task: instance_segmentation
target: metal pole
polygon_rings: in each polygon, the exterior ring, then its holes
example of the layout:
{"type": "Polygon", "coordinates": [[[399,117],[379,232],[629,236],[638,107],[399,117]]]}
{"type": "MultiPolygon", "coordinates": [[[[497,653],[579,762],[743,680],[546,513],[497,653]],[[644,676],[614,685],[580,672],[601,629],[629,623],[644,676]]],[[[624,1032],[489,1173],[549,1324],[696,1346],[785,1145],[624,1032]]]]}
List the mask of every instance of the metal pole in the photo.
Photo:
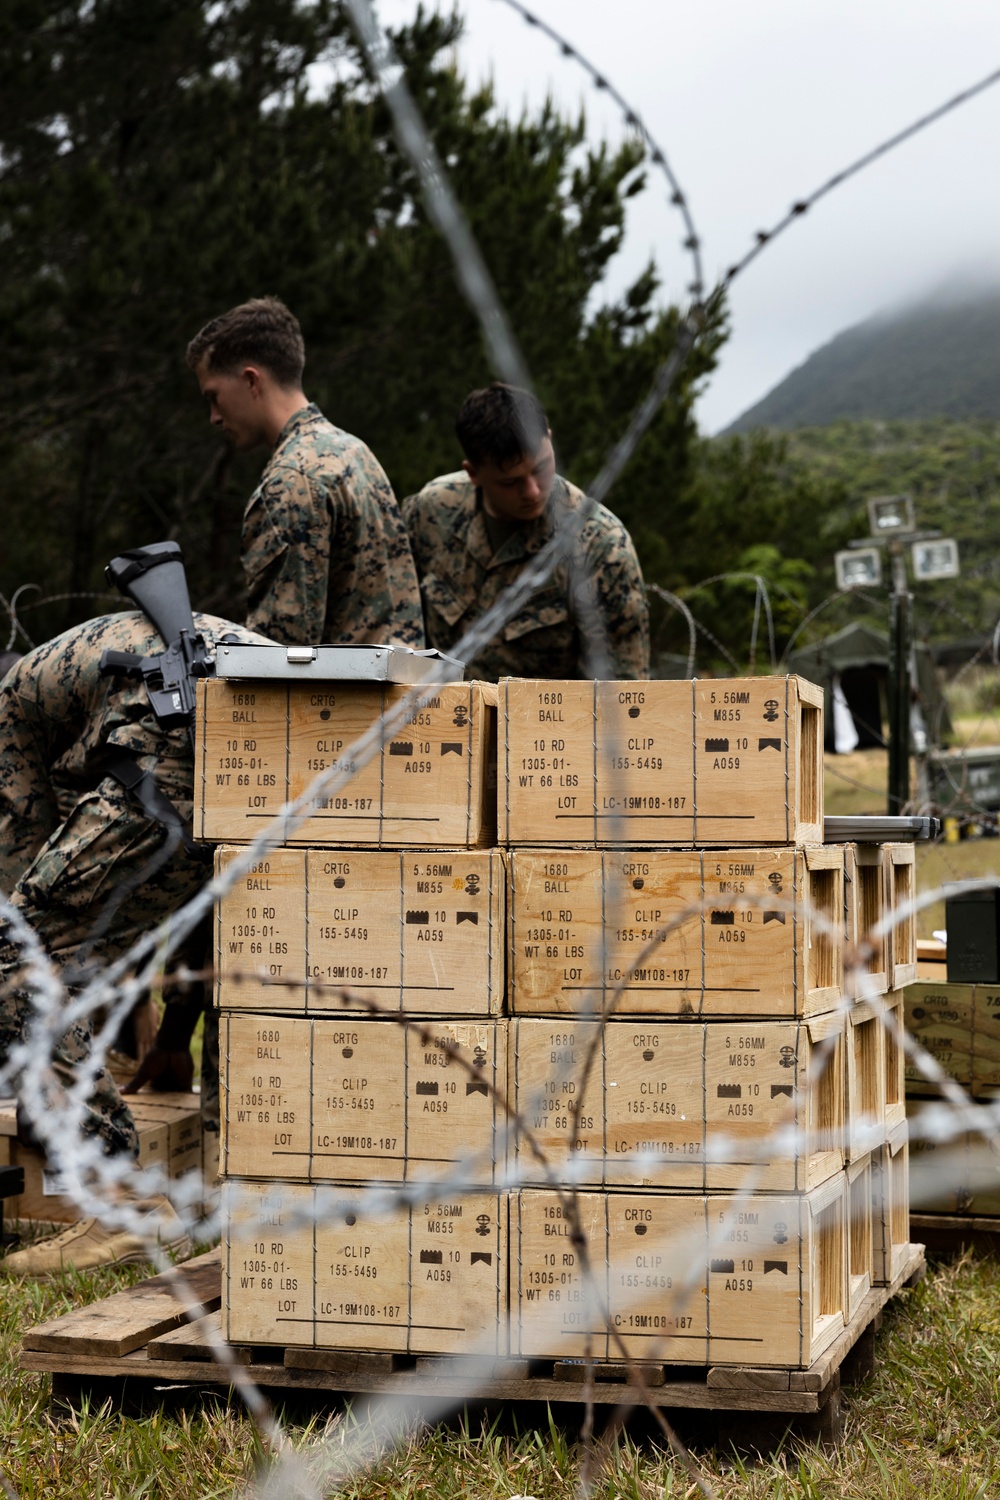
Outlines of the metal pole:
{"type": "Polygon", "coordinates": [[[899,538],[889,542],[892,576],[888,680],[888,722],[889,738],[887,811],[890,815],[903,813],[910,799],[910,645],[912,610],[912,595],[908,592],[903,545],[899,538]]]}

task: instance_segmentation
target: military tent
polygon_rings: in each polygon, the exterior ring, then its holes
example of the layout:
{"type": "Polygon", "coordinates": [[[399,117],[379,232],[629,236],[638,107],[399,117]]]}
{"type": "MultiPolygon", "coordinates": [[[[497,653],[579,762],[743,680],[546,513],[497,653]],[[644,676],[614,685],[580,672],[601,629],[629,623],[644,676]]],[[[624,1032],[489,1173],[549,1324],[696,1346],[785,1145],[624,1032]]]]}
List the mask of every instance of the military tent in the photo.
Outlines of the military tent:
{"type": "MultiPolygon", "coordinates": [[[[856,623],[790,654],[786,663],[789,672],[799,674],[825,689],[825,729],[826,749],[832,752],[836,749],[834,693],[842,694],[841,709],[846,705],[856,733],[858,749],[886,744],[886,712],[889,653],[887,635],[868,625],[856,623]]],[[[939,745],[951,726],[947,708],[928,646],[922,642],[916,644],[917,692],[915,706],[925,727],[928,745],[939,745]]]]}

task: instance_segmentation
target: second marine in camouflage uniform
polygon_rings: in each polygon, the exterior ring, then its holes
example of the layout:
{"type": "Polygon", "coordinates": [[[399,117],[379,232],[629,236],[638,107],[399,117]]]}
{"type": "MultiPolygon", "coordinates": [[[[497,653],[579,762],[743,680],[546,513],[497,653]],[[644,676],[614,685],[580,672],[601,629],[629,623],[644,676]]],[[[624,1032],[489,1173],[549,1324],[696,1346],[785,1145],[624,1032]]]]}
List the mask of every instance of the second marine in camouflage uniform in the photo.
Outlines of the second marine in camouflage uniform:
{"type": "MultiPolygon", "coordinates": [[[[165,730],[155,719],[141,681],[98,673],[104,649],[147,655],[163,651],[164,644],[143,613],[124,612],[86,621],[28,653],[0,685],[0,889],[32,927],[52,960],[71,984],[79,962],[108,963],[190,898],[208,876],[207,864],[180,847],[150,880],[141,877],[164,844],[165,830],[107,770],[109,752],[126,752],[142,770],[153,771],[158,786],[186,821],[190,820],[193,792],[193,758],[187,729],[165,730]],[[88,946],[108,901],[122,897],[101,935],[88,946]]],[[[133,1119],[109,1073],[100,1073],[84,1122],[84,1133],[99,1136],[107,1154],[136,1153],[138,1142],[133,1119]]],[[[0,1062],[23,1036],[32,1012],[31,994],[19,980],[20,954],[0,928],[0,1062]]],[[[66,1088],[74,1082],[76,1066],[89,1054],[90,1023],[79,1023],[66,1032],[53,1058],[55,1075],[66,1088]]],[[[248,643],[261,638],[218,617],[196,613],[194,623],[210,648],[224,635],[248,643]]]]}
{"type": "MultiPolygon", "coordinates": [[[[558,475],[554,478],[545,509],[540,518],[507,528],[507,536],[494,551],[479,489],[463,471],[433,480],[403,503],[423,600],[427,644],[447,652],[518,576],[528,560],[542,549],[553,534],[560,512],[575,510],[585,501],[583,492],[558,475]]],[[[649,653],[648,613],[641,570],[629,532],[609,510],[597,504],[574,546],[574,562],[591,581],[607,636],[610,679],[638,679],[648,675],[649,653]]],[[[493,680],[508,676],[574,679],[584,675],[584,646],[571,595],[568,560],[563,560],[546,583],[467,666],[466,677],[493,680]]]]}
{"type": "Polygon", "coordinates": [[[423,648],[424,636],[418,584],[405,527],[389,481],[369,448],[359,439],[331,424],[311,402],[288,420],[244,514],[242,556],[248,591],[247,624],[283,644],[338,644],[393,643],[423,648]]]}

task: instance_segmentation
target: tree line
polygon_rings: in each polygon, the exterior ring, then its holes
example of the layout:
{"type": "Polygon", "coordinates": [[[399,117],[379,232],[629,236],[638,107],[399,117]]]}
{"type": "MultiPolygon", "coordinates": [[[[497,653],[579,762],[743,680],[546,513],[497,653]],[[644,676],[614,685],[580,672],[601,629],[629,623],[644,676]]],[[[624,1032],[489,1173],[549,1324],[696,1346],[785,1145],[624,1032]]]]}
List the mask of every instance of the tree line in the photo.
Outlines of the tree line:
{"type": "MultiPolygon", "coordinates": [[[[366,439],[401,497],[460,462],[452,422],[464,394],[492,377],[477,325],[461,295],[340,5],[315,0],[12,0],[0,32],[0,318],[7,358],[0,370],[0,492],[5,520],[0,589],[7,598],[28,582],[58,601],[38,608],[22,595],[24,626],[34,641],[113,604],[100,598],[103,563],[120,548],[171,536],[183,544],[195,605],[240,619],[243,607],[239,547],[241,512],[259,474],[262,456],[233,454],[209,428],[183,350],[206,319],[251,295],[278,294],[299,316],[307,345],[306,390],[334,422],[366,439]]],[[[628,202],[646,180],[642,142],[588,143],[585,118],[562,116],[551,103],[513,119],[499,110],[489,88],[469,89],[452,62],[460,20],[422,11],[393,36],[411,87],[482,249],[553,424],[561,469],[580,485],[592,478],[677,336],[679,316],[651,263],[618,300],[600,300],[603,278],[622,241],[628,202]]],[[[789,632],[829,580],[832,550],[857,521],[841,480],[789,462],[786,439],[760,434],[708,443],[698,435],[692,408],[727,336],[726,309],[720,304],[667,402],[607,501],[633,533],[648,581],[678,593],[721,571],[762,573],[774,589],[779,628],[789,632]]],[[[720,644],[743,652],[753,614],[755,585],[739,581],[710,585],[692,598],[720,644]]],[[[687,628],[678,613],[656,603],[654,646],[683,650],[687,628]]]]}

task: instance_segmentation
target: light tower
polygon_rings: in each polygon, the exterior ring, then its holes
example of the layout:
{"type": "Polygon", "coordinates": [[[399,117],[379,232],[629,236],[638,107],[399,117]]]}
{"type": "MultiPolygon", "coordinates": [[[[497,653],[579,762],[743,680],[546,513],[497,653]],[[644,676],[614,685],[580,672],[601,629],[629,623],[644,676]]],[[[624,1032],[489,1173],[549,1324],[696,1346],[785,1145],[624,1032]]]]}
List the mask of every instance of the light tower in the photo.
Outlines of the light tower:
{"type": "Polygon", "coordinates": [[[957,542],[942,537],[939,530],[917,530],[912,499],[908,495],[875,496],[867,501],[871,538],[848,543],[849,549],[835,554],[838,586],[843,590],[879,586],[882,575],[880,548],[887,548],[890,564],[890,613],[888,683],[888,814],[901,814],[910,800],[911,705],[916,683],[916,666],[912,626],[913,597],[909,589],[904,549],[910,545],[915,580],[924,581],[958,576],[959,570],[957,542]]]}

